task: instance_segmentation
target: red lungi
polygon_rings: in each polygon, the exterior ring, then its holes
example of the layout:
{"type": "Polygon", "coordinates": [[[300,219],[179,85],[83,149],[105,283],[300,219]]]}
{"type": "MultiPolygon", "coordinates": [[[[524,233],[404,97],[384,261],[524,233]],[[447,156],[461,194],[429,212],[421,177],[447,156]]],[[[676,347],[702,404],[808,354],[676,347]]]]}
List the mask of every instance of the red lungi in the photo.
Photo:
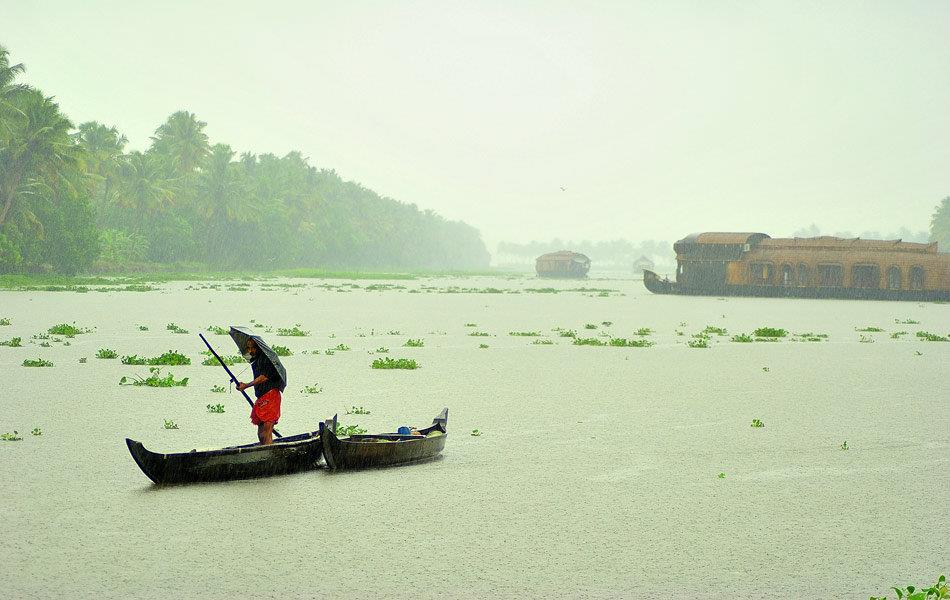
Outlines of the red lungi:
{"type": "Polygon", "coordinates": [[[251,420],[253,424],[257,425],[264,422],[277,423],[279,419],[280,415],[281,395],[279,390],[275,388],[267,392],[262,396],[256,400],[251,412],[251,420]]]}

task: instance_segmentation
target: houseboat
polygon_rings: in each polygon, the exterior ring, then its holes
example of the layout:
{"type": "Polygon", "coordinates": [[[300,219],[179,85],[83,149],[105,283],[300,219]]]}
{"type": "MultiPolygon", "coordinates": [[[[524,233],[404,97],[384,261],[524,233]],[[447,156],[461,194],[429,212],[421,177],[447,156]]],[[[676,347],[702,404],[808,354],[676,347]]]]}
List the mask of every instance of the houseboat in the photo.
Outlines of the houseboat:
{"type": "Polygon", "coordinates": [[[581,279],[586,277],[590,267],[591,261],[586,255],[569,251],[564,250],[545,254],[536,259],[536,270],[538,277],[549,278],[576,278],[581,279]]]}
{"type": "Polygon", "coordinates": [[[937,243],[917,243],[889,240],[846,239],[828,236],[809,238],[773,238],[763,233],[735,233],[710,232],[690,235],[674,243],[677,265],[675,280],[663,279],[651,270],[644,271],[644,285],[655,294],[723,295],[942,301],[950,301],[950,254],[938,252],[937,243]]]}

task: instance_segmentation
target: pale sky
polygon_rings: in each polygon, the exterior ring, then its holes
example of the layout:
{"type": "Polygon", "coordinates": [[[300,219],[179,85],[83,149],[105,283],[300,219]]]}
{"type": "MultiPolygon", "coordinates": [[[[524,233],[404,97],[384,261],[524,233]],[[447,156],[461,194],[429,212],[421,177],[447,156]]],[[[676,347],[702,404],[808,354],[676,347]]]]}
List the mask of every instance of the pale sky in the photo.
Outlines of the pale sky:
{"type": "Polygon", "coordinates": [[[926,229],[935,205],[950,193],[950,2],[801,2],[662,1],[650,2],[422,2],[210,1],[0,0],[0,43],[29,68],[24,80],[55,96],[73,121],[98,120],[124,131],[132,148],[145,148],[154,129],[176,110],[187,109],[207,121],[210,140],[255,153],[301,150],[314,166],[329,168],[380,193],[479,227],[491,251],[500,240],[650,238],[671,240],[702,230],[762,231],[779,237],[814,222],[827,231],[926,229]]]}

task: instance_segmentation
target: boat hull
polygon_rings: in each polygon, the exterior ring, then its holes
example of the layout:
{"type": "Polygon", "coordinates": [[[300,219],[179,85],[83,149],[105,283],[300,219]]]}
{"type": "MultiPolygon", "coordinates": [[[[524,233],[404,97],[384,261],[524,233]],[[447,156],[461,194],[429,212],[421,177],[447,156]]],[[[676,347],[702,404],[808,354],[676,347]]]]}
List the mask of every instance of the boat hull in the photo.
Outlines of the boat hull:
{"type": "Polygon", "coordinates": [[[725,284],[703,287],[685,287],[666,279],[662,279],[653,272],[644,270],[644,286],[653,294],[691,295],[700,296],[729,296],[836,299],[909,301],[950,301],[950,291],[934,290],[896,290],[865,288],[781,286],[775,285],[733,285],[725,284]]]}
{"type": "Polygon", "coordinates": [[[208,451],[166,454],[156,453],[148,450],[139,442],[127,438],[126,443],[133,458],[142,471],[157,485],[255,478],[297,472],[317,467],[322,455],[322,446],[318,431],[290,437],[286,437],[270,445],[253,444],[208,451]]]}
{"type": "Polygon", "coordinates": [[[447,409],[444,409],[429,427],[419,430],[422,435],[417,436],[394,434],[360,435],[341,438],[335,435],[336,423],[335,418],[321,425],[321,437],[326,464],[331,469],[354,469],[392,466],[429,460],[439,455],[444,448],[447,436],[447,409]]]}

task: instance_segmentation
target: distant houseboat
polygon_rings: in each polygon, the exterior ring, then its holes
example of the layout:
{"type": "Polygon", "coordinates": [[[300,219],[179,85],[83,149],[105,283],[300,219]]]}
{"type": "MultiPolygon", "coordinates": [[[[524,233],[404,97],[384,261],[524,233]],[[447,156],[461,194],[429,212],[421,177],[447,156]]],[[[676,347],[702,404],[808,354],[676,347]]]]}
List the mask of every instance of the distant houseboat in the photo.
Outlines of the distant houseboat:
{"type": "Polygon", "coordinates": [[[642,254],[633,264],[633,270],[634,274],[639,275],[646,271],[651,271],[655,269],[655,265],[653,261],[649,258],[642,254]]]}
{"type": "Polygon", "coordinates": [[[644,285],[654,294],[727,295],[910,300],[950,300],[950,254],[939,253],[936,243],[916,243],[880,240],[846,239],[827,236],[811,238],[772,238],[762,233],[714,233],[693,234],[674,244],[677,266],[675,281],[660,278],[652,271],[644,271],[644,285]]]}
{"type": "Polygon", "coordinates": [[[559,251],[542,255],[536,259],[536,272],[539,277],[552,278],[586,278],[591,262],[587,256],[582,254],[568,251],[559,251]]]}

